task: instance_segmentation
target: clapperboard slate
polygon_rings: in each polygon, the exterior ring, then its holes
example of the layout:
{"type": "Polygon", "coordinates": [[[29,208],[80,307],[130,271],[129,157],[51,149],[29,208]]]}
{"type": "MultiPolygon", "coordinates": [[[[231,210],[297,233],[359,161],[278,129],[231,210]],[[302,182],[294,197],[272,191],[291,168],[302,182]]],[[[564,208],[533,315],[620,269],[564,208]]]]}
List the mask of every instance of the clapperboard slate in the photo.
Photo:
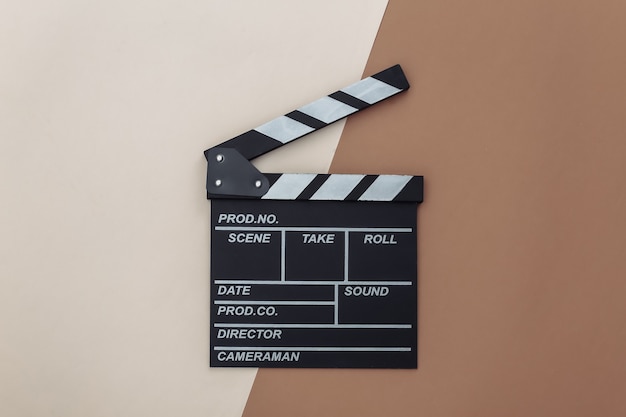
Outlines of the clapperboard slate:
{"type": "Polygon", "coordinates": [[[417,205],[423,197],[423,177],[406,175],[304,174],[269,174],[260,172],[248,161],[267,152],[408,89],[409,85],[400,66],[397,65],[322,98],[205,151],[208,164],[207,191],[211,204],[211,291],[210,365],[216,367],[362,368],[417,368],[417,205]]]}

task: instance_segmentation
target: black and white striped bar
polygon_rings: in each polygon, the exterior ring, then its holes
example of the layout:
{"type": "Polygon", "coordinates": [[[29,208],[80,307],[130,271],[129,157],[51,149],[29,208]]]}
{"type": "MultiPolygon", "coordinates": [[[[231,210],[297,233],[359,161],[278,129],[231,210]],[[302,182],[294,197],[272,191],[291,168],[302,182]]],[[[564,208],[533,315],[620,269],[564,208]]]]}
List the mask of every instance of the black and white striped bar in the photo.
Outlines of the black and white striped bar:
{"type": "MultiPolygon", "coordinates": [[[[305,135],[320,129],[347,116],[409,89],[409,84],[399,64],[389,68],[288,113],[218,145],[222,148],[233,148],[242,154],[246,159],[250,160],[268,152],[305,135]]],[[[208,149],[205,154],[208,160],[208,149]]]]}
{"type": "Polygon", "coordinates": [[[270,183],[269,190],[260,198],[266,200],[308,200],[331,201],[371,201],[404,202],[423,202],[423,176],[395,175],[329,174],[265,174],[270,183]]]}

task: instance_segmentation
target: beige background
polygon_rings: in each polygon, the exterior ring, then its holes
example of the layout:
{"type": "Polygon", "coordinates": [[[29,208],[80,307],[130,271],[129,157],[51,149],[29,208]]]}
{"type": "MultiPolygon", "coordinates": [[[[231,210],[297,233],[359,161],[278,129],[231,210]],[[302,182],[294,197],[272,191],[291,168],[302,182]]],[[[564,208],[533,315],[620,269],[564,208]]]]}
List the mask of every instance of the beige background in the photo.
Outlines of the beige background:
{"type": "MultiPolygon", "coordinates": [[[[386,4],[384,0],[316,1],[117,1],[27,0],[0,4],[0,416],[240,416],[256,370],[208,369],[208,228],[209,204],[205,199],[203,150],[360,78],[386,4]]],[[[259,161],[261,168],[273,172],[325,172],[342,128],[341,123],[259,161]]]]}
{"type": "MultiPolygon", "coordinates": [[[[256,371],[208,369],[208,205],[203,194],[205,167],[202,150],[359,78],[385,6],[385,1],[330,1],[88,2],[38,0],[0,3],[0,414],[10,416],[188,415],[240,416],[256,371]]],[[[401,62],[413,86],[409,93],[350,118],[331,168],[335,172],[422,173],[426,178],[426,199],[419,213],[420,368],[416,371],[316,370],[262,370],[257,375],[244,416],[420,415],[431,416],[626,416],[626,324],[625,207],[626,5],[621,1],[559,0],[501,1],[390,1],[365,74],[401,62]]],[[[339,124],[258,161],[264,170],[322,172],[328,166],[341,128],[339,124]]]]}
{"type": "Polygon", "coordinates": [[[348,119],[331,171],[424,174],[426,199],[419,209],[419,370],[259,370],[244,415],[248,417],[304,416],[551,417],[626,416],[626,24],[626,2],[581,0],[471,1],[462,0],[440,1],[390,0],[365,73],[370,73],[400,61],[413,85],[409,92],[348,119]]]}

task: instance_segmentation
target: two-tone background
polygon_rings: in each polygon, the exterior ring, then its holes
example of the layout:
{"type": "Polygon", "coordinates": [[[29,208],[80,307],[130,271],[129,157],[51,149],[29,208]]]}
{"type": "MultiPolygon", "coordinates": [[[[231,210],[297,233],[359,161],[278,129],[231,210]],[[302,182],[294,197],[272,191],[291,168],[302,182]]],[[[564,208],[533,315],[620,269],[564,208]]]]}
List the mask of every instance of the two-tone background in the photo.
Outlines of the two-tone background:
{"type": "Polygon", "coordinates": [[[383,415],[454,416],[621,416],[626,414],[626,174],[626,4],[618,1],[357,1],[175,2],[170,0],[93,2],[28,0],[0,5],[0,416],[376,416],[383,415]],[[413,86],[410,92],[351,117],[345,125],[332,126],[260,159],[260,169],[275,172],[398,173],[426,176],[425,202],[419,207],[419,370],[249,370],[208,368],[209,205],[204,196],[205,149],[370,74],[400,62],[413,86]]]}

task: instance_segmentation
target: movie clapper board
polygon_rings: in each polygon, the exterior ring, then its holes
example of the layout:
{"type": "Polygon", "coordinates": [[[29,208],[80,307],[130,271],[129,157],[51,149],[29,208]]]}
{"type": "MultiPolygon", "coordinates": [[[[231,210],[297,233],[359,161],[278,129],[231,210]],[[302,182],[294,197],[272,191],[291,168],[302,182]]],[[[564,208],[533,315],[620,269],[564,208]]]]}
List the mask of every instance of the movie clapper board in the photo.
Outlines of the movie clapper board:
{"type": "Polygon", "coordinates": [[[396,65],[309,104],[205,151],[208,163],[207,194],[211,201],[211,292],[210,365],[214,367],[361,368],[417,368],[417,205],[423,199],[423,177],[406,175],[306,174],[269,174],[259,172],[249,161],[280,146],[408,89],[409,85],[400,66],[396,65]]]}

